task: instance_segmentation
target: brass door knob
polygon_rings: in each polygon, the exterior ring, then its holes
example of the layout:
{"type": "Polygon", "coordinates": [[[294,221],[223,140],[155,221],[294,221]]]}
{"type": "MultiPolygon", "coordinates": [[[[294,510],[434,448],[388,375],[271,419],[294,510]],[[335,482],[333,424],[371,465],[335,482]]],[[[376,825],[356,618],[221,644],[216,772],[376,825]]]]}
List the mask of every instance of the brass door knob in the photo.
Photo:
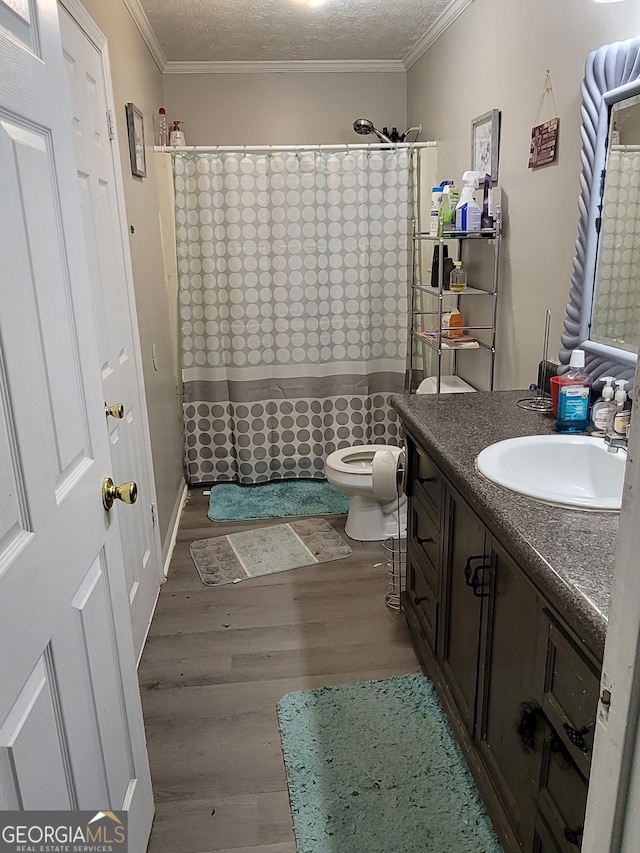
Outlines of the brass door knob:
{"type": "Polygon", "coordinates": [[[118,403],[110,406],[105,402],[105,413],[108,418],[110,416],[117,419],[121,419],[124,417],[125,411],[124,405],[122,403],[118,403]]]}
{"type": "Polygon", "coordinates": [[[102,499],[105,510],[110,510],[115,500],[119,500],[128,504],[132,504],[136,502],[137,498],[137,484],[133,481],[116,486],[111,478],[107,478],[103,481],[102,492],[102,499]]]}

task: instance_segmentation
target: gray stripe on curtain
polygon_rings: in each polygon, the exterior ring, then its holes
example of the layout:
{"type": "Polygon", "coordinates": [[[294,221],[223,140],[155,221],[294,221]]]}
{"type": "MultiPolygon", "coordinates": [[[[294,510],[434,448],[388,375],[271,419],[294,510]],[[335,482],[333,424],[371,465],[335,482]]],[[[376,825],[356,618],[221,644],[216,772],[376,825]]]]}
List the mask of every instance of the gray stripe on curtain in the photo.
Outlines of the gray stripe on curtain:
{"type": "Polygon", "coordinates": [[[235,403],[243,403],[275,399],[294,399],[315,397],[319,399],[338,396],[364,396],[375,393],[403,393],[403,377],[400,373],[382,372],[364,376],[357,374],[348,374],[320,377],[307,377],[269,378],[254,380],[233,381],[229,380],[213,381],[200,380],[185,382],[183,388],[183,400],[185,404],[197,402],[219,402],[231,400],[235,403]]]}

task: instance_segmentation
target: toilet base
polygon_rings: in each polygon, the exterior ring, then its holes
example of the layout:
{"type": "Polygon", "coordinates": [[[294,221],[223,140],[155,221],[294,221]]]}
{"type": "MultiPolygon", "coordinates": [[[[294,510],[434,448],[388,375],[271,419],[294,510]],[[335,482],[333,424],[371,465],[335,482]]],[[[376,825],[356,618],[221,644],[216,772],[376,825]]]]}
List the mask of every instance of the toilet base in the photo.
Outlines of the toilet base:
{"type": "Polygon", "coordinates": [[[345,527],[345,534],[352,539],[362,541],[382,541],[391,536],[398,537],[399,528],[402,537],[406,537],[406,496],[402,495],[400,499],[400,526],[398,522],[398,516],[397,503],[395,502],[384,507],[372,498],[361,495],[352,495],[345,527]]]}

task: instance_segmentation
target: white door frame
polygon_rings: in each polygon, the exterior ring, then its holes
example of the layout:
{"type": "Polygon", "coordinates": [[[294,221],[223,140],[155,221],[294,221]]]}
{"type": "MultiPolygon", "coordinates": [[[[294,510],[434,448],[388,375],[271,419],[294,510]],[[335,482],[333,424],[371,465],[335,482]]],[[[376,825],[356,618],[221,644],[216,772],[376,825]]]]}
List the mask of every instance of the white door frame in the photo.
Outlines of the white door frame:
{"type": "MultiPolygon", "coordinates": [[[[113,116],[115,137],[112,143],[112,153],[115,175],[115,193],[122,240],[128,302],[128,310],[132,323],[133,352],[137,380],[136,384],[137,402],[141,416],[144,439],[144,448],[139,448],[143,455],[154,513],[157,518],[157,502],[145,390],[135,296],[133,272],[130,252],[122,166],[115,125],[115,102],[111,76],[108,40],[79,0],[58,0],[98,50],[103,68],[105,84],[107,105],[113,116]]],[[[153,527],[153,534],[155,542],[156,572],[160,588],[166,579],[162,559],[162,548],[158,526],[156,522],[153,527]]]]}
{"type": "MultiPolygon", "coordinates": [[[[636,414],[630,433],[614,573],[609,606],[609,617],[598,706],[582,853],[632,853],[639,848],[640,826],[640,637],[640,484],[640,414],[636,414]]],[[[640,380],[636,375],[633,401],[640,401],[640,380]]],[[[602,542],[602,548],[615,547],[613,543],[602,542]]]]}

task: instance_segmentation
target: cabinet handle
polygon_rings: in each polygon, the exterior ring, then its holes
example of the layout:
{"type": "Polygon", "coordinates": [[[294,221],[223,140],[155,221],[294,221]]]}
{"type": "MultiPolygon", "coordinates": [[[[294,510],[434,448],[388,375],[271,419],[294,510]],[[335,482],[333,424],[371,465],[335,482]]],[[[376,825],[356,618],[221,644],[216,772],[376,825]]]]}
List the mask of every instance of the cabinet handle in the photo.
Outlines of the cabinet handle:
{"type": "Polygon", "coordinates": [[[485,555],[476,555],[468,558],[464,568],[465,582],[473,591],[474,596],[481,598],[489,594],[478,590],[483,586],[484,581],[479,578],[479,572],[491,567],[484,562],[486,558],[485,555]],[[472,561],[482,561],[481,564],[474,567],[471,566],[472,561]]]}
{"type": "Polygon", "coordinates": [[[563,726],[572,744],[585,753],[589,751],[589,747],[585,742],[583,736],[589,733],[590,729],[587,727],[583,726],[578,729],[571,726],[567,723],[564,723],[563,726]]]}
{"type": "Polygon", "coordinates": [[[425,483],[437,482],[438,477],[424,477],[418,476],[417,479],[418,483],[422,485],[427,484],[425,483]]]}
{"type": "Polygon", "coordinates": [[[571,829],[566,827],[563,834],[566,840],[571,844],[580,846],[583,833],[583,828],[581,827],[575,829],[571,829]]]}
{"type": "Polygon", "coordinates": [[[426,596],[421,597],[415,596],[413,600],[414,605],[418,606],[419,605],[424,601],[428,601],[430,599],[426,596]]]}
{"type": "Polygon", "coordinates": [[[521,709],[520,718],[516,725],[516,731],[519,737],[524,752],[528,753],[535,749],[535,740],[538,718],[544,715],[540,706],[534,701],[523,701],[520,707],[521,709]]]}
{"type": "Polygon", "coordinates": [[[428,543],[433,543],[434,539],[431,537],[421,538],[423,537],[416,536],[416,540],[418,544],[422,545],[428,543]]]}

